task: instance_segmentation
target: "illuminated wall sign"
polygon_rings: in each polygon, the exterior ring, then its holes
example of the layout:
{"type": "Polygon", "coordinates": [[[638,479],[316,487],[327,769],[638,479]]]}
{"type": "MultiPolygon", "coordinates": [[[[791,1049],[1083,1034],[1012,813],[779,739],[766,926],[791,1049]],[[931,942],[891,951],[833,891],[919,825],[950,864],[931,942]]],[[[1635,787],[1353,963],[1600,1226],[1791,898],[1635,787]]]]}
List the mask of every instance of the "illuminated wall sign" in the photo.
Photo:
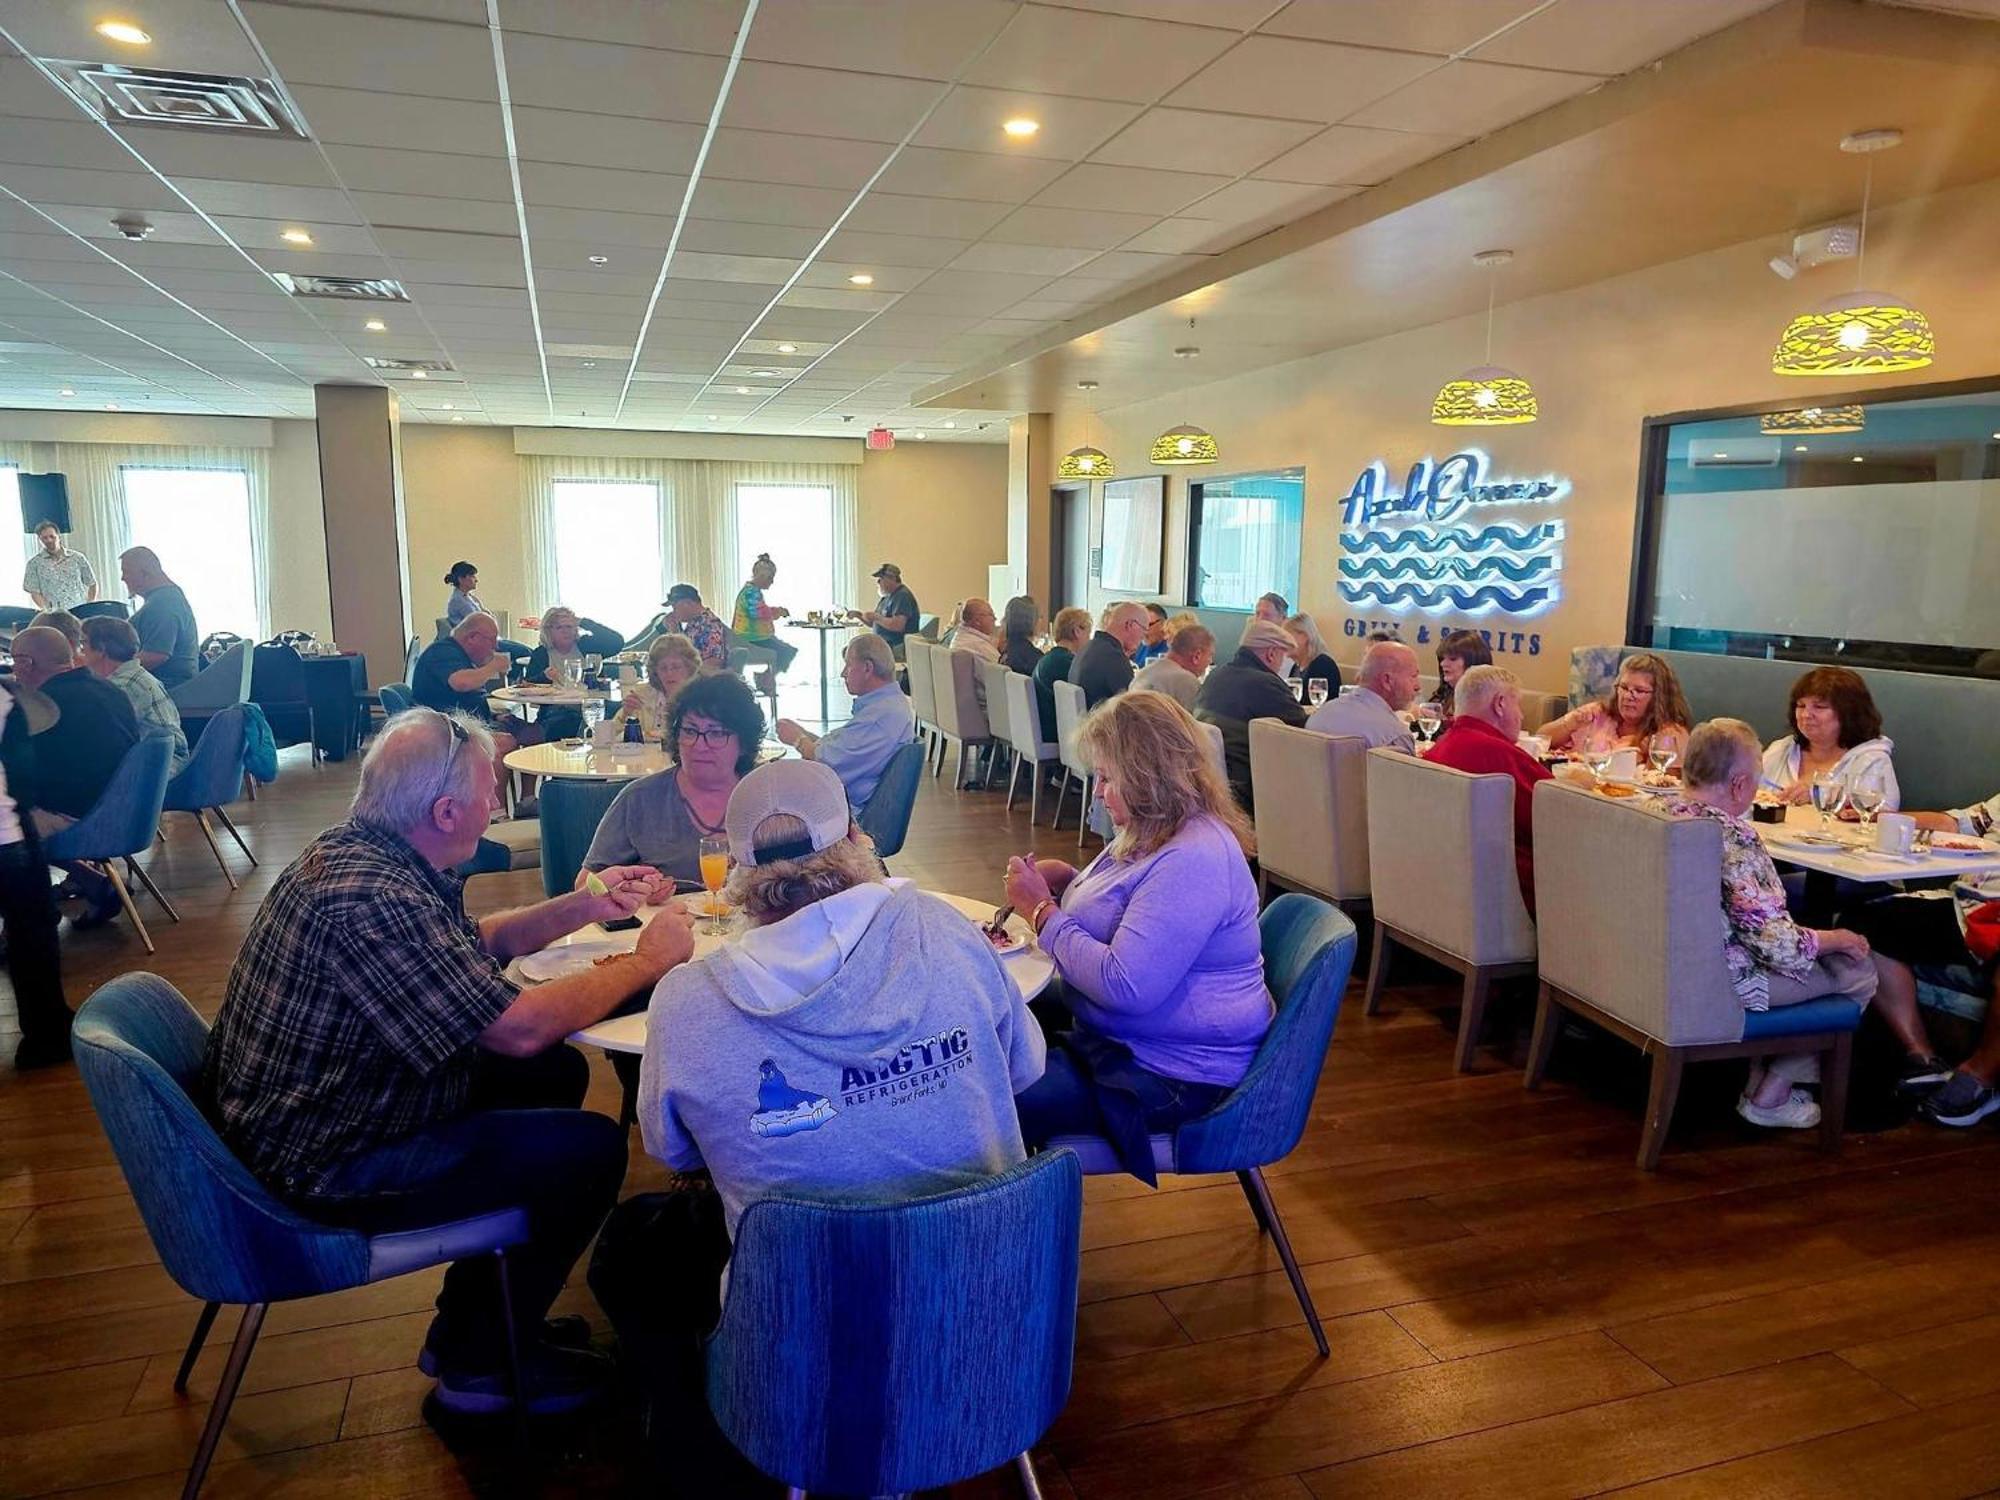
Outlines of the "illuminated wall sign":
{"type": "Polygon", "coordinates": [[[1386,464],[1379,460],[1362,471],[1343,502],[1338,589],[1343,600],[1354,607],[1479,615],[1494,611],[1533,617],[1559,600],[1564,522],[1523,516],[1514,524],[1480,524],[1489,508],[1542,506],[1557,503],[1570,492],[1568,479],[1550,475],[1523,479],[1490,477],[1488,455],[1468,449],[1439,462],[1426,457],[1412,467],[1400,492],[1390,489],[1386,464]]]}

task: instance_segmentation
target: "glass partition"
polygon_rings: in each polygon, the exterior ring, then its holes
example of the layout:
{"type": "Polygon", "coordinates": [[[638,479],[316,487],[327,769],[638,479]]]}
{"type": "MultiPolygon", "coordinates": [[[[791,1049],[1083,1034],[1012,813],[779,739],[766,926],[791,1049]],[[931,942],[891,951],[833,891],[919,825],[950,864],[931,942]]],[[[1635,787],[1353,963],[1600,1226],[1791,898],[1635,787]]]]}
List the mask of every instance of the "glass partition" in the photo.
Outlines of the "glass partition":
{"type": "Polygon", "coordinates": [[[1198,607],[1251,611],[1262,594],[1277,593],[1297,607],[1305,488],[1302,468],[1190,482],[1189,600],[1198,607]]]}

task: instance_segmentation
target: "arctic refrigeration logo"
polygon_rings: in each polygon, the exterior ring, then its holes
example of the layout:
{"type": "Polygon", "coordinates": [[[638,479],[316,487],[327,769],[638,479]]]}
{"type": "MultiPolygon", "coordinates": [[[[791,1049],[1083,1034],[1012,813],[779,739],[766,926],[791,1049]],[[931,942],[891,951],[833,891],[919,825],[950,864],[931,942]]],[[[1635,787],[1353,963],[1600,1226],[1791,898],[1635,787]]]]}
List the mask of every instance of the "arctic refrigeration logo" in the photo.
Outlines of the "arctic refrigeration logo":
{"type": "Polygon", "coordinates": [[[1570,492],[1564,477],[1496,478],[1489,475],[1489,457],[1481,450],[1464,450],[1440,462],[1427,457],[1413,465],[1400,492],[1390,489],[1387,466],[1380,459],[1361,472],[1343,503],[1338,587],[1343,600],[1354,607],[1479,615],[1495,611],[1526,617],[1543,613],[1559,600],[1564,522],[1523,518],[1526,524],[1477,524],[1476,509],[1556,504],[1570,492]]]}

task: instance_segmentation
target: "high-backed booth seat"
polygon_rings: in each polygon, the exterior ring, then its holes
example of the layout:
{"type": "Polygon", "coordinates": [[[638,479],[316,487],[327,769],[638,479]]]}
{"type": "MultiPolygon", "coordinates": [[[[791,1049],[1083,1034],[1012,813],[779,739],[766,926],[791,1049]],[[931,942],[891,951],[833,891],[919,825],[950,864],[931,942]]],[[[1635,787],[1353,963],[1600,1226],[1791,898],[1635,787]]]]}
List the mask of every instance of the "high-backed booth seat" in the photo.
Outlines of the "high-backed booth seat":
{"type": "Polygon", "coordinates": [[[1605,798],[1589,790],[1550,781],[1536,788],[1533,810],[1541,985],[1525,1085],[1535,1089],[1544,1075],[1564,1010],[1590,1019],[1638,1047],[1651,1058],[1651,1085],[1637,1162],[1645,1171],[1656,1167],[1667,1133],[1686,1062],[1807,1051],[1822,1053],[1822,1146],[1837,1150],[1844,1116],[1852,1038],[1862,1007],[1846,999],[1820,999],[1758,1012],[1746,1011],[1732,986],[1722,950],[1726,929],[1721,903],[1721,829],[1708,819],[1672,818],[1653,806],[1605,798]]]}
{"type": "MultiPolygon", "coordinates": [[[[1893,759],[1904,808],[1924,809],[1962,807],[1990,796],[2000,787],[2000,680],[1858,667],[1883,718],[1883,732],[1894,741],[1893,759]]],[[[1766,743],[1789,731],[1786,712],[1790,685],[1814,663],[1678,651],[1659,652],[1679,677],[1696,722],[1720,716],[1740,718],[1751,724],[1766,743]]],[[[1572,656],[1572,676],[1581,691],[1615,676],[1617,661],[1639,647],[1577,647],[1572,656]]]]}
{"type": "Polygon", "coordinates": [[[1258,719],[1248,725],[1252,777],[1260,792],[1255,820],[1261,886],[1267,894],[1271,885],[1314,892],[1342,906],[1366,903],[1370,895],[1366,743],[1358,738],[1325,735],[1287,725],[1276,719],[1258,719]]]}
{"type": "Polygon", "coordinates": [[[1464,976],[1454,1064],[1459,1071],[1469,1070],[1493,982],[1535,971],[1537,932],[1522,897],[1515,858],[1512,778],[1499,774],[1472,775],[1383,747],[1367,752],[1367,786],[1369,873],[1376,929],[1365,1003],[1366,1014],[1377,1013],[1395,949],[1412,949],[1464,976]]]}
{"type": "MultiPolygon", "coordinates": [[[[976,665],[976,673],[983,696],[992,746],[990,761],[996,761],[1000,755],[1012,751],[1012,733],[1007,681],[1011,674],[1004,662],[979,660],[976,665]]],[[[989,785],[996,766],[989,763],[988,780],[989,785]]]]}

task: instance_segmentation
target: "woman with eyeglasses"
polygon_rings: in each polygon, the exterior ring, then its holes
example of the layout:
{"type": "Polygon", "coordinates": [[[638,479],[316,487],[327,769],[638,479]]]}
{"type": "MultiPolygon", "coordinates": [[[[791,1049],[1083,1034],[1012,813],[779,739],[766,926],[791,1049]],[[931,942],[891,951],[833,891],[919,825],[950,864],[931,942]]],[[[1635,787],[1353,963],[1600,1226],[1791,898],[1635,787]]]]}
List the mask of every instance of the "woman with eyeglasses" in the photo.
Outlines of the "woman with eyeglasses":
{"type": "MultiPolygon", "coordinates": [[[[750,687],[732,674],[702,675],[681,688],[669,705],[664,744],[677,765],[626,785],[603,815],[578,877],[580,885],[595,870],[634,863],[648,864],[677,880],[699,884],[701,839],[722,834],[729,796],[740,779],[754,766],[766,725],[750,687]]],[[[665,901],[671,890],[656,892],[655,901],[665,901]]]]}

